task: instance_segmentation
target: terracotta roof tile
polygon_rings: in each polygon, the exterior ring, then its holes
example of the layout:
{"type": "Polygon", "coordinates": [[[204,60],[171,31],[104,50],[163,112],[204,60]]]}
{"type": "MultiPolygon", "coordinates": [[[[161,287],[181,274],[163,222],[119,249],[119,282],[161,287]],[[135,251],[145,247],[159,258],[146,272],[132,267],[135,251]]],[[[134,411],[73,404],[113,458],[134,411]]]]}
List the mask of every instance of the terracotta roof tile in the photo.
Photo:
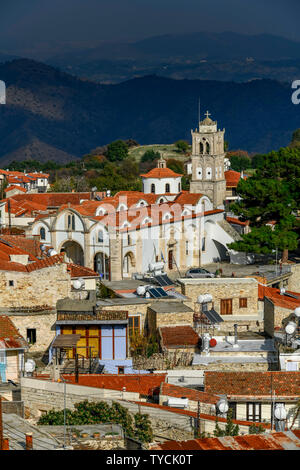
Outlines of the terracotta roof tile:
{"type": "Polygon", "coordinates": [[[271,388],[276,396],[289,397],[300,397],[300,372],[288,372],[284,371],[264,372],[257,371],[255,372],[229,372],[205,371],[205,392],[209,393],[224,394],[230,396],[264,396],[271,397],[271,388]]]}
{"type": "Polygon", "coordinates": [[[182,174],[178,174],[176,173],[172,170],[168,168],[153,168],[155,169],[151,169],[148,173],[139,175],[143,178],[156,178],[160,179],[165,178],[177,178],[182,176],[182,174]]]}
{"type": "Polygon", "coordinates": [[[178,347],[193,347],[197,346],[199,342],[199,338],[198,334],[194,331],[192,327],[187,325],[185,326],[161,327],[160,330],[162,341],[163,346],[167,348],[178,347]]]}
{"type": "Polygon", "coordinates": [[[184,387],[174,385],[167,383],[162,383],[160,393],[165,396],[180,398],[185,397],[192,401],[199,401],[203,403],[215,404],[219,401],[220,397],[214,394],[211,394],[196,390],[184,387]]]}
{"type": "Polygon", "coordinates": [[[266,297],[272,301],[274,305],[291,310],[294,310],[295,308],[300,306],[300,293],[290,292],[292,291],[286,291],[287,294],[291,294],[296,296],[299,298],[297,299],[284,295],[280,294],[280,289],[259,285],[258,286],[258,296],[261,301],[266,297]]]}
{"type": "MultiPolygon", "coordinates": [[[[167,374],[126,374],[122,375],[108,374],[91,374],[87,375],[79,375],[78,385],[122,391],[125,386],[127,392],[135,392],[144,395],[151,396],[153,393],[158,392],[161,383],[165,381],[167,374]]],[[[70,382],[75,384],[75,376],[64,374],[64,377],[70,382]]]]}
{"type": "Polygon", "coordinates": [[[8,316],[2,315],[0,318],[0,348],[10,349],[19,348],[26,348],[29,346],[25,340],[20,334],[18,330],[8,316]]]}

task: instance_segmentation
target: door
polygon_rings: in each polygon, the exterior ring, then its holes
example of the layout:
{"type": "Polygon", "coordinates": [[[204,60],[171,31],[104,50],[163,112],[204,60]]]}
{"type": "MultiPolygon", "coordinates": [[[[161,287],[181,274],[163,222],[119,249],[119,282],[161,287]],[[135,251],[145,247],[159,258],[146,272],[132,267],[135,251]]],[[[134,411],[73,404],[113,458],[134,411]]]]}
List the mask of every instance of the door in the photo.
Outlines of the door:
{"type": "Polygon", "coordinates": [[[170,250],[168,254],[168,269],[171,270],[173,269],[173,250],[170,250]]]}

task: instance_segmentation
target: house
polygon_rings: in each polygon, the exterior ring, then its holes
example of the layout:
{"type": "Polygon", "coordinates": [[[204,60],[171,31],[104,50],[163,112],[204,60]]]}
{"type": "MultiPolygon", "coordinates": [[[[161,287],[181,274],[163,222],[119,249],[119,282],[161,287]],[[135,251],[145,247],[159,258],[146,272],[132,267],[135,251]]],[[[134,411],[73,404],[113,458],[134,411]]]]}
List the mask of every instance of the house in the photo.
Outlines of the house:
{"type": "Polygon", "coordinates": [[[216,415],[216,405],[220,399],[220,395],[206,393],[202,391],[196,390],[192,388],[183,387],[171,384],[164,382],[162,382],[160,386],[159,401],[160,405],[168,406],[172,398],[181,399],[187,399],[187,407],[184,409],[197,412],[200,402],[200,409],[201,413],[208,414],[216,415]]]}
{"type": "Polygon", "coordinates": [[[219,334],[232,332],[234,328],[234,323],[238,325],[239,331],[253,331],[264,332],[263,314],[258,307],[258,284],[256,280],[252,278],[216,278],[179,278],[177,281],[180,286],[182,294],[190,299],[184,303],[193,309],[196,314],[200,311],[201,307],[198,301],[200,295],[210,294],[211,299],[208,305],[220,315],[222,322],[219,326],[219,334]]]}
{"type": "Polygon", "coordinates": [[[271,423],[272,429],[278,429],[279,425],[278,421],[274,414],[276,407],[283,407],[285,411],[285,416],[284,423],[287,428],[293,427],[300,428],[300,416],[296,417],[297,402],[299,402],[300,390],[300,372],[275,371],[259,372],[238,372],[206,371],[204,381],[204,392],[225,395],[233,412],[233,417],[237,419],[244,419],[248,421],[271,423]]]}
{"type": "Polygon", "coordinates": [[[6,382],[10,380],[17,382],[19,381],[21,372],[24,371],[24,357],[25,351],[27,351],[29,346],[14,324],[8,316],[4,315],[0,315],[0,382],[6,382]]]}
{"type": "Polygon", "coordinates": [[[190,353],[192,354],[199,351],[201,347],[201,339],[192,327],[188,325],[183,325],[181,326],[169,326],[159,327],[160,346],[163,351],[166,350],[170,352],[183,353],[190,353]]]}
{"type": "Polygon", "coordinates": [[[184,441],[166,441],[160,444],[153,444],[150,446],[150,450],[186,452],[187,451],[197,451],[211,450],[215,451],[219,450],[240,451],[247,451],[251,450],[257,451],[262,450],[266,451],[275,450],[279,451],[284,450],[300,450],[300,433],[299,429],[296,429],[292,432],[290,431],[256,435],[228,436],[218,438],[214,437],[199,439],[195,439],[184,441]]]}
{"type": "Polygon", "coordinates": [[[283,288],[281,289],[269,287],[259,284],[259,300],[264,302],[264,311],[265,323],[270,328],[270,332],[283,329],[287,322],[293,314],[295,310],[300,307],[300,293],[290,291],[283,288]]]}

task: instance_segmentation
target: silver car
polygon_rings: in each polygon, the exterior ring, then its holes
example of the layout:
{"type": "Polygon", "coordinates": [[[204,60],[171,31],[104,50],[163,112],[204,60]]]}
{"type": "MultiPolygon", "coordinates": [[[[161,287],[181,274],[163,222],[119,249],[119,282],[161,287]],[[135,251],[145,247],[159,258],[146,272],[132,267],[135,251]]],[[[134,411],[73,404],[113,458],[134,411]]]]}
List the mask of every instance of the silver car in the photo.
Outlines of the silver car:
{"type": "Polygon", "coordinates": [[[215,276],[215,274],[211,273],[205,269],[201,268],[192,268],[187,271],[185,276],[188,278],[214,278],[215,276]]]}

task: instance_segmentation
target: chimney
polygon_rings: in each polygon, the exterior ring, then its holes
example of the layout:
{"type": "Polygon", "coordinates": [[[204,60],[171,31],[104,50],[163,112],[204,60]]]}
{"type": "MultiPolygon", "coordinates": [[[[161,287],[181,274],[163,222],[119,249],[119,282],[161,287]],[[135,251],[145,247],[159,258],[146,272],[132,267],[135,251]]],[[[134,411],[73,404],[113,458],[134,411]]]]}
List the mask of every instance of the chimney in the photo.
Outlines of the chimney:
{"type": "Polygon", "coordinates": [[[238,325],[236,324],[234,324],[234,343],[233,347],[236,348],[240,347],[238,345],[238,330],[237,332],[238,325]]]}
{"type": "Polygon", "coordinates": [[[33,442],[32,433],[27,433],[25,434],[26,440],[26,449],[24,450],[33,450],[33,442]]]}

